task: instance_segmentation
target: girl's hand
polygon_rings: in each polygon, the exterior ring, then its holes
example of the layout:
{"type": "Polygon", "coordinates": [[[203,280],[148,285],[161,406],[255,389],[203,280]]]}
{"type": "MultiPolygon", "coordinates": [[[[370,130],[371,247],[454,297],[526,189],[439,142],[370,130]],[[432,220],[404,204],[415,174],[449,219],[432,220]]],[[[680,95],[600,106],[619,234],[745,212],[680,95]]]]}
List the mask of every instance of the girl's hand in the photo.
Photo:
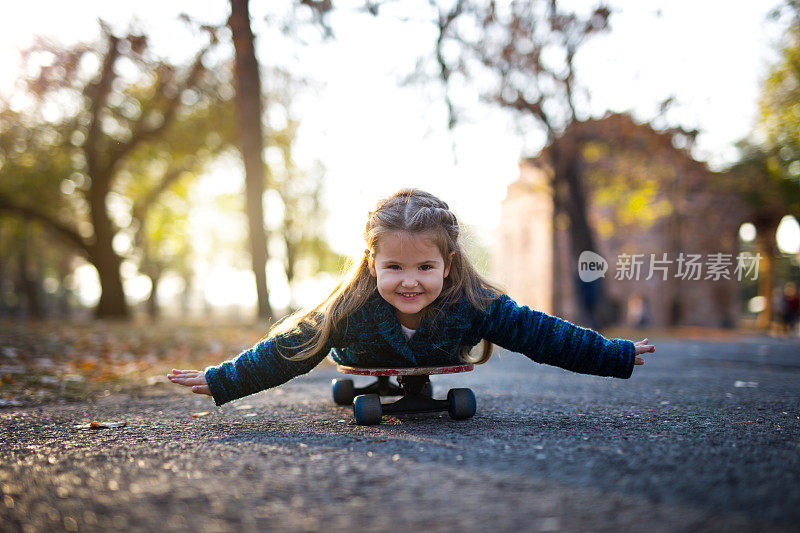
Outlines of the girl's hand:
{"type": "Polygon", "coordinates": [[[172,382],[184,386],[191,387],[192,392],[198,394],[212,395],[203,371],[191,370],[183,370],[173,369],[171,373],[166,376],[172,382]]]}
{"type": "Polygon", "coordinates": [[[637,342],[633,342],[636,349],[635,353],[637,357],[635,357],[635,365],[642,365],[645,363],[644,359],[638,356],[644,353],[651,352],[655,352],[655,346],[648,344],[648,340],[646,337],[644,340],[637,342]]]}

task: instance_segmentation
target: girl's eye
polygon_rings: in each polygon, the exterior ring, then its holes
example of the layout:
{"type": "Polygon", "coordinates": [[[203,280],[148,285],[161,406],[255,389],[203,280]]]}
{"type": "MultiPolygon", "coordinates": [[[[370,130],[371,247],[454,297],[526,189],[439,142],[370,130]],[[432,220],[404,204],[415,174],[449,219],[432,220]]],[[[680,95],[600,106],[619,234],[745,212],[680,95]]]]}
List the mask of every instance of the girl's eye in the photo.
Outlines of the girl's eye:
{"type": "Polygon", "coordinates": [[[433,266],[431,265],[422,265],[420,268],[420,269],[425,270],[429,270],[433,268],[433,266]]]}
{"type": "Polygon", "coordinates": [[[388,265],[387,268],[390,269],[398,269],[400,268],[399,265],[388,265]]]}

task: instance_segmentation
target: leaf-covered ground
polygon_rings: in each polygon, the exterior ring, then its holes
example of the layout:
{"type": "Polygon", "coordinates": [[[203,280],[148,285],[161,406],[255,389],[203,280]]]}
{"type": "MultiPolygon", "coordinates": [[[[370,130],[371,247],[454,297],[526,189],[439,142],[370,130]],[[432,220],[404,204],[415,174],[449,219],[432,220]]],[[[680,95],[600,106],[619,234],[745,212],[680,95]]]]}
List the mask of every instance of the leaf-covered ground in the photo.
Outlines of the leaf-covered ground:
{"type": "Polygon", "coordinates": [[[235,355],[254,344],[266,334],[266,325],[241,325],[197,322],[192,324],[169,322],[146,323],[100,322],[67,323],[55,321],[37,322],[2,320],[0,324],[0,406],[23,406],[65,400],[81,400],[115,391],[152,387],[171,387],[164,375],[173,368],[203,368],[210,364],[216,364],[235,355]]]}
{"type": "MultiPolygon", "coordinates": [[[[201,369],[234,356],[253,345],[267,333],[266,324],[240,324],[209,321],[188,323],[169,321],[145,322],[141,321],[125,322],[87,321],[81,322],[0,320],[0,407],[22,406],[53,402],[82,400],[123,390],[171,387],[165,376],[172,368],[201,369]]],[[[683,328],[669,331],[618,329],[603,332],[610,337],[640,339],[646,336],[673,337],[721,341],[747,337],[753,333],[705,328],[683,328]]]]}

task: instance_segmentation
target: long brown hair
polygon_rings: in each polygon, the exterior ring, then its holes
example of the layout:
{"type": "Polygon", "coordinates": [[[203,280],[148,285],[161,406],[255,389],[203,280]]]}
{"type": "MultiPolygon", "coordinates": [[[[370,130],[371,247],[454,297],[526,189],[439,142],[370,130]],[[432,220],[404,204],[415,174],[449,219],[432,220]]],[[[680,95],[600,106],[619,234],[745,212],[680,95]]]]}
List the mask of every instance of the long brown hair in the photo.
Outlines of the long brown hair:
{"type": "MultiPolygon", "coordinates": [[[[380,201],[375,209],[370,211],[364,234],[367,249],[358,262],[351,262],[345,275],[328,297],[315,307],[295,313],[274,326],[267,335],[274,336],[300,328],[311,328],[313,336],[301,346],[300,353],[285,358],[292,360],[304,360],[324,349],[328,340],[339,323],[362,306],[377,289],[376,278],[371,275],[370,268],[383,236],[389,233],[403,232],[415,234],[424,233],[430,236],[445,260],[454,252],[448,276],[444,280],[442,291],[437,300],[426,309],[427,313],[435,312],[434,321],[451,304],[464,297],[476,308],[483,310],[504,291],[479,274],[469,260],[461,243],[458,221],[446,203],[429,193],[416,189],[403,189],[380,201]]],[[[489,359],[493,345],[484,339],[482,355],[475,357],[468,353],[468,346],[461,355],[464,361],[479,364],[489,359]]]]}

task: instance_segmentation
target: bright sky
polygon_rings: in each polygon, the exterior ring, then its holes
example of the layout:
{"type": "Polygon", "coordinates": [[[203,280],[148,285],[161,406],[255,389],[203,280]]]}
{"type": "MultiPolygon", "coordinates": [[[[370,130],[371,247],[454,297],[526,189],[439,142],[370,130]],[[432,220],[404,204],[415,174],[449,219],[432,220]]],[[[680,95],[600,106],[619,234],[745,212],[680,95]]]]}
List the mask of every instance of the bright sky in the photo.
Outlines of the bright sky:
{"type": "MultiPolygon", "coordinates": [[[[424,23],[398,24],[353,14],[346,4],[361,5],[361,0],[334,2],[341,7],[332,20],[337,37],[330,42],[287,50],[265,23],[263,9],[276,3],[251,1],[261,62],[289,65],[317,81],[318,91],[308,90],[297,98],[294,113],[302,122],[297,155],[304,160],[320,159],[326,167],[327,198],[330,204],[329,235],[336,249],[354,255],[362,249],[361,233],[367,212],[376,199],[405,186],[418,186],[441,196],[485,242],[498,222],[507,185],[517,178],[519,157],[533,154],[540,146],[541,134],[531,130],[520,133],[509,116],[493,108],[478,108],[455,133],[447,132],[445,111],[435,86],[399,88],[397,80],[412,69],[417,56],[430,51],[432,28],[424,23]]],[[[749,135],[754,122],[760,81],[774,55],[773,45],[780,29],[766,22],[766,14],[781,2],[738,0],[618,0],[612,2],[611,33],[589,41],[577,59],[581,83],[591,91],[591,112],[632,110],[639,119],[653,118],[660,102],[672,95],[677,102],[666,118],[685,127],[700,129],[699,154],[717,168],[735,159],[734,142],[749,135]]],[[[26,0],[0,19],[0,91],[7,91],[13,80],[17,49],[27,47],[35,33],[53,36],[67,43],[96,37],[98,17],[123,30],[135,16],[149,29],[154,46],[165,54],[191,54],[192,42],[180,38],[183,26],[175,17],[190,4],[193,17],[218,24],[228,15],[227,1],[183,3],[145,0],[135,2],[26,0]]],[[[585,10],[596,2],[574,0],[561,3],[585,10]]],[[[418,0],[416,14],[428,3],[418,0]]]]}

